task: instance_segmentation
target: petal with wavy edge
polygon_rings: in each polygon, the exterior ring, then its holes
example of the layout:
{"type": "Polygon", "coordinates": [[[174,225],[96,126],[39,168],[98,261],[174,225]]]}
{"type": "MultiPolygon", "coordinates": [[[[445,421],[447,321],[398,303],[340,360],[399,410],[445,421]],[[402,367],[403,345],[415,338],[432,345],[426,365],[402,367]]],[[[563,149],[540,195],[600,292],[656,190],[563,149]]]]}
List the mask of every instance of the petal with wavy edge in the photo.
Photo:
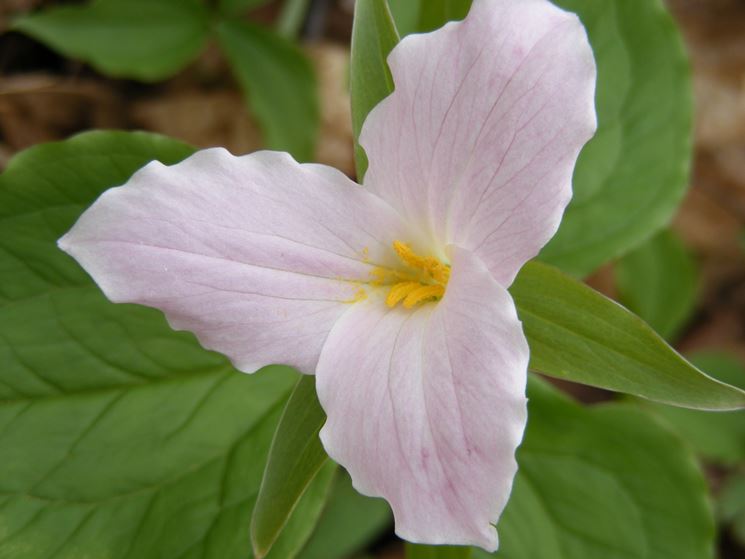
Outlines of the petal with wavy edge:
{"type": "Polygon", "coordinates": [[[328,418],[320,436],[329,455],[349,470],[356,488],[367,495],[382,496],[391,504],[396,520],[396,533],[406,540],[424,543],[477,545],[491,551],[497,548],[496,522],[507,501],[517,467],[514,456],[526,423],[526,384],[528,349],[511,297],[473,253],[452,246],[452,274],[446,294],[439,303],[426,304],[414,312],[388,308],[373,301],[356,304],[335,324],[323,349],[317,369],[317,391],[328,418]]]}
{"type": "Polygon", "coordinates": [[[372,264],[391,265],[396,259],[390,247],[393,240],[407,234],[405,225],[388,205],[335,170],[317,165],[300,165],[287,154],[263,151],[238,158],[221,149],[208,149],[169,168],[155,161],[136,173],[126,185],[106,191],[58,244],[81,263],[112,301],[145,304],[163,310],[174,328],[193,331],[205,347],[225,353],[241,371],[252,372],[266,364],[283,363],[313,374],[320,350],[333,323],[349,306],[343,302],[353,300],[361,287],[354,280],[368,280],[372,264]]]}
{"type": "Polygon", "coordinates": [[[547,0],[475,0],[466,19],[428,34],[406,36],[388,58],[396,90],[369,113],[359,139],[370,161],[364,184],[396,207],[410,221],[427,232],[432,249],[453,243],[476,252],[502,286],[509,286],[519,269],[554,235],[571,194],[571,178],[578,153],[597,128],[594,106],[595,63],[584,29],[577,17],[556,7],[547,0]]]}

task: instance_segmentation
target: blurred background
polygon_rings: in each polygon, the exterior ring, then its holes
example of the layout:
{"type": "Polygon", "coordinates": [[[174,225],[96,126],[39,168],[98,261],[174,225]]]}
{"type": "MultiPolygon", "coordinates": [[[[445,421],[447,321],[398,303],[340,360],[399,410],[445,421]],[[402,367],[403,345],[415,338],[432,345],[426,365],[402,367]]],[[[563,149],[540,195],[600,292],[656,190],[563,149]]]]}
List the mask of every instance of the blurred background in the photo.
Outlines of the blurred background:
{"type": "MultiPolygon", "coordinates": [[[[681,28],[691,59],[696,107],[695,153],[692,186],[670,230],[622,260],[600,270],[587,280],[592,286],[627,305],[667,336],[681,353],[727,362],[711,365],[737,373],[742,384],[745,359],[745,0],[667,0],[668,7],[681,28]],[[646,287],[655,283],[657,299],[650,299],[639,286],[640,277],[646,287]],[[662,298],[674,299],[667,308],[662,298]],[[672,307],[676,318],[669,322],[672,307]]],[[[238,77],[216,45],[208,43],[200,55],[173,76],[148,82],[111,77],[10,27],[19,16],[55,6],[80,4],[61,0],[0,0],[0,171],[16,152],[35,144],[63,139],[82,131],[95,128],[140,129],[166,134],[199,147],[224,146],[234,153],[247,153],[264,145],[256,116],[245,100],[238,77]]],[[[286,34],[298,41],[316,73],[320,117],[314,160],[337,167],[354,177],[353,139],[348,90],[348,59],[354,1],[332,0],[307,0],[286,34]]],[[[731,452],[706,447],[710,435],[705,429],[693,443],[704,459],[714,496],[745,467],[741,459],[745,442],[739,438],[739,448],[731,452]]],[[[722,506],[721,557],[745,558],[745,490],[722,506]]],[[[254,23],[273,25],[286,15],[282,2],[258,2],[245,16],[254,23]]],[[[564,386],[583,401],[599,401],[608,395],[586,387],[564,386]]],[[[375,557],[401,557],[400,546],[385,540],[374,546],[375,557]]],[[[688,421],[672,414],[671,422],[688,421]]]]}

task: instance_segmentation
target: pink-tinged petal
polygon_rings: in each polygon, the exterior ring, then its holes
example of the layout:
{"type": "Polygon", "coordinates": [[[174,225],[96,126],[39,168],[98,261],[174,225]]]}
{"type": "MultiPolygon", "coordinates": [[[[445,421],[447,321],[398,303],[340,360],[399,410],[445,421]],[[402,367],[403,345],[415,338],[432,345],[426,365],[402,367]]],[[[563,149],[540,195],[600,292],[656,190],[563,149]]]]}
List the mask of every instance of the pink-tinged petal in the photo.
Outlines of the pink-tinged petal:
{"type": "Polygon", "coordinates": [[[423,543],[477,545],[492,551],[498,546],[495,525],[507,501],[517,467],[514,456],[526,423],[525,388],[529,350],[509,292],[499,285],[475,254],[453,247],[451,277],[444,299],[412,311],[387,307],[372,301],[355,305],[335,324],[323,349],[317,370],[317,391],[328,418],[320,436],[330,456],[348,469],[357,490],[368,495],[385,497],[394,511],[397,534],[406,540],[423,543]]]}
{"type": "Polygon", "coordinates": [[[475,0],[467,18],[429,34],[407,36],[393,51],[388,59],[396,89],[368,115],[360,139],[370,161],[364,184],[396,207],[408,219],[428,234],[432,247],[457,244],[476,253],[504,287],[509,285],[524,262],[536,255],[557,229],[564,210],[571,197],[571,177],[579,151],[593,134],[597,124],[594,107],[595,63],[584,29],[576,16],[561,10],[546,0],[475,0]]]}
{"type": "Polygon", "coordinates": [[[227,354],[238,368],[249,373],[270,363],[285,363],[312,374],[329,329],[357,295],[361,286],[353,280],[368,280],[372,263],[391,264],[395,262],[391,241],[408,235],[398,215],[384,202],[331,168],[299,164],[286,154],[264,151],[238,158],[219,148],[200,152],[170,168],[155,161],[136,173],[126,185],[106,191],[58,244],[78,260],[112,301],[144,304],[163,310],[174,328],[193,331],[205,347],[227,354]]]}

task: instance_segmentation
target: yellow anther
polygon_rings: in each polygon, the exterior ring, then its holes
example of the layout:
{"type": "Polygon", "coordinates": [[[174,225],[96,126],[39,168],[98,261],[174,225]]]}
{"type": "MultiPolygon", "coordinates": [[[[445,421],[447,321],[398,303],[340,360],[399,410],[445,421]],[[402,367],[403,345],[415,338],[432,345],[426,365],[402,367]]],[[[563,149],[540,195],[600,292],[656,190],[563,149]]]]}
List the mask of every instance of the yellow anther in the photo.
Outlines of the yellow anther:
{"type": "MultiPolygon", "coordinates": [[[[450,276],[450,267],[431,256],[422,257],[415,253],[408,244],[398,241],[393,241],[393,248],[405,266],[371,266],[369,270],[369,279],[365,281],[337,278],[340,281],[346,281],[357,285],[359,289],[344,303],[356,303],[367,299],[368,295],[365,286],[372,288],[385,287],[389,289],[385,301],[388,307],[393,308],[402,303],[406,309],[410,309],[421,303],[439,299],[444,296],[450,276]]],[[[364,262],[369,262],[369,251],[368,247],[362,247],[361,252],[364,262]]]]}
{"type": "Polygon", "coordinates": [[[440,284],[447,285],[450,277],[450,267],[440,263],[441,262],[437,262],[437,266],[429,270],[429,272],[433,279],[440,284]]]}
{"type": "Polygon", "coordinates": [[[449,279],[450,273],[450,268],[433,257],[422,257],[418,255],[411,249],[409,245],[400,241],[394,241],[393,248],[404,263],[427,274],[432,279],[436,282],[441,284],[446,285],[449,279]]]}
{"type": "Polygon", "coordinates": [[[374,285],[392,285],[386,299],[386,304],[392,308],[402,302],[405,308],[410,309],[420,303],[441,298],[444,294],[450,275],[450,267],[431,256],[423,257],[415,253],[408,244],[398,241],[394,241],[393,248],[404,264],[409,268],[403,272],[382,268],[375,269],[372,273],[374,285]]]}
{"type": "Polygon", "coordinates": [[[393,285],[390,290],[386,299],[386,304],[391,308],[395,307],[400,302],[406,298],[410,293],[420,288],[421,284],[418,282],[401,282],[393,285]]]}
{"type": "Polygon", "coordinates": [[[418,304],[433,299],[441,298],[445,292],[445,287],[438,284],[436,285],[421,285],[409,293],[403,301],[403,306],[408,309],[414,308],[413,307],[418,304]]]}
{"type": "Polygon", "coordinates": [[[393,248],[403,262],[415,268],[424,269],[425,267],[426,258],[420,256],[413,252],[409,245],[397,240],[393,242],[393,248]]]}

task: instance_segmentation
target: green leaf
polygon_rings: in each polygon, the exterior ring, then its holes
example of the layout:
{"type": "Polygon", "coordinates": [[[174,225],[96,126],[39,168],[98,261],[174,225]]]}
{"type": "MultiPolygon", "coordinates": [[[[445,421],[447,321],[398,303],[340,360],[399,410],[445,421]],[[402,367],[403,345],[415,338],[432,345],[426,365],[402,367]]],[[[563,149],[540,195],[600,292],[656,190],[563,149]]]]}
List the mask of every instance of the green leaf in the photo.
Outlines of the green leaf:
{"type": "Polygon", "coordinates": [[[285,0],[284,5],[277,21],[276,26],[278,33],[285,37],[292,39],[297,37],[300,32],[307,15],[311,0],[285,0]]]}
{"type": "Polygon", "coordinates": [[[470,559],[472,556],[471,549],[467,547],[455,546],[431,546],[406,543],[406,559],[470,559]]]}
{"type": "Polygon", "coordinates": [[[235,15],[264,5],[270,2],[270,0],[219,0],[219,8],[223,13],[235,15]]]}
{"type": "MultiPolygon", "coordinates": [[[[533,379],[529,387],[529,418],[525,439],[518,452],[519,469],[508,505],[498,525],[501,543],[496,557],[514,559],[703,559],[713,558],[714,526],[704,478],[695,461],[676,436],[650,419],[648,415],[628,404],[607,404],[585,409],[546,385],[533,379]]],[[[489,557],[487,553],[476,549],[474,559],[489,557]]]]}
{"type": "Polygon", "coordinates": [[[311,539],[298,557],[298,559],[345,559],[362,549],[393,523],[390,510],[385,500],[370,498],[361,495],[353,488],[350,477],[341,469],[323,514],[311,539]]]}
{"type": "Polygon", "coordinates": [[[42,11],[16,19],[12,28],[29,35],[67,56],[84,60],[104,74],[147,81],[156,81],[173,75],[195,57],[203,47],[209,31],[209,13],[201,0],[97,0],[87,5],[79,6],[63,6],[42,11]]]}
{"type": "Polygon", "coordinates": [[[418,31],[425,32],[434,30],[442,26],[449,21],[458,20],[465,18],[470,8],[471,0],[427,0],[423,2],[420,1],[422,5],[420,14],[418,31]]]}
{"type": "Polygon", "coordinates": [[[428,32],[439,28],[449,21],[463,19],[467,14],[471,5],[471,0],[388,0],[400,37],[416,32],[428,32]]]}
{"type": "Polygon", "coordinates": [[[574,275],[586,275],[603,263],[623,254],[648,238],[670,220],[688,185],[691,150],[692,122],[692,101],[688,65],[680,35],[660,0],[555,0],[558,5],[579,15],[587,29],[598,67],[597,105],[599,124],[598,132],[581,154],[574,178],[574,198],[565,215],[559,232],[542,253],[542,259],[574,275]]]}
{"type": "Polygon", "coordinates": [[[719,497],[719,515],[721,520],[726,524],[731,525],[733,535],[738,539],[741,544],[745,546],[745,474],[732,476],[721,490],[719,497]]]}
{"type": "Polygon", "coordinates": [[[616,303],[550,266],[532,261],[524,267],[510,290],[515,300],[531,350],[530,368],[554,377],[626,393],[669,404],[700,409],[724,410],[745,408],[745,391],[720,382],[701,372],[677,353],[643,321],[616,303]]]}
{"type": "Polygon", "coordinates": [[[313,479],[309,481],[307,487],[298,500],[291,514],[271,548],[266,554],[258,554],[254,553],[257,558],[278,559],[294,558],[299,554],[312,535],[330,494],[337,471],[337,465],[331,461],[327,461],[321,468],[313,479]]]}
{"type": "MultiPolygon", "coordinates": [[[[697,367],[705,371],[715,378],[723,382],[740,388],[745,390],[745,365],[739,356],[722,351],[700,351],[693,354],[689,357],[691,362],[696,364],[697,367]]],[[[707,416],[710,414],[702,414],[699,416],[707,416]]]]}
{"type": "Polygon", "coordinates": [[[352,34],[350,79],[352,120],[355,142],[355,158],[358,182],[362,183],[368,164],[367,157],[357,141],[365,119],[370,111],[384,98],[393,91],[394,86],[391,74],[386,61],[389,53],[398,42],[399,38],[386,0],[356,0],[352,34]]]}
{"type": "Polygon", "coordinates": [[[662,336],[667,339],[673,339],[685,324],[695,308],[698,280],[695,262],[683,243],[670,230],[665,230],[635,250],[629,253],[617,262],[614,269],[620,300],[627,308],[642,318],[662,336]]]}
{"type": "MultiPolygon", "coordinates": [[[[134,171],[155,158],[166,164],[173,164],[192,154],[195,149],[183,143],[153,134],[116,132],[92,132],[74,137],[68,141],[41,145],[22,152],[10,161],[0,179],[0,272],[5,280],[0,283],[0,304],[16,303],[73,285],[88,288],[88,293],[99,293],[86,273],[70,258],[57,248],[56,240],[68,231],[83,210],[107,188],[125,183],[134,171]]],[[[48,371],[67,380],[72,378],[69,373],[48,371]]],[[[112,307],[121,313],[125,307],[112,307]]],[[[0,384],[0,399],[5,388],[0,384]]]]}
{"type": "MultiPolygon", "coordinates": [[[[745,462],[745,412],[741,411],[725,413],[703,412],[650,404],[649,407],[677,430],[681,437],[685,439],[699,455],[709,461],[721,464],[737,465],[745,462]]],[[[745,365],[734,356],[725,353],[713,352],[705,352],[692,355],[690,359],[695,365],[717,379],[745,389],[745,365]]]]}
{"type": "Polygon", "coordinates": [[[390,11],[398,33],[401,38],[418,31],[421,6],[420,0],[388,0],[390,11]]]}
{"type": "MultiPolygon", "coordinates": [[[[103,557],[110,559],[250,559],[249,523],[273,432],[297,376],[291,369],[275,366],[251,376],[237,373],[222,356],[201,349],[191,334],[172,331],[158,311],[134,305],[111,305],[74,261],[56,248],[55,242],[105,188],[125,182],[134,171],[154,158],[171,165],[192,153],[189,146],[161,137],[142,133],[102,132],[85,134],[63,142],[33,147],[12,160],[0,178],[0,364],[0,556],[16,559],[103,557]]],[[[276,559],[290,558],[304,542],[321,507],[317,501],[297,506],[309,516],[287,524],[282,545],[291,552],[276,559]]]]}
{"type": "Polygon", "coordinates": [[[304,376],[299,380],[288,401],[276,431],[265,469],[260,491],[255,505],[251,523],[251,536],[255,555],[260,558],[269,552],[301,497],[329,458],[321,444],[318,434],[325,421],[326,417],[317,399],[315,391],[315,380],[313,376],[304,376]]]}
{"type": "Polygon", "coordinates": [[[315,74],[309,61],[292,43],[276,34],[258,26],[240,21],[226,20],[217,24],[217,33],[220,44],[230,62],[238,80],[243,88],[249,105],[261,125],[267,148],[288,151],[299,161],[313,160],[315,151],[315,144],[319,123],[319,112],[315,74]]]}

